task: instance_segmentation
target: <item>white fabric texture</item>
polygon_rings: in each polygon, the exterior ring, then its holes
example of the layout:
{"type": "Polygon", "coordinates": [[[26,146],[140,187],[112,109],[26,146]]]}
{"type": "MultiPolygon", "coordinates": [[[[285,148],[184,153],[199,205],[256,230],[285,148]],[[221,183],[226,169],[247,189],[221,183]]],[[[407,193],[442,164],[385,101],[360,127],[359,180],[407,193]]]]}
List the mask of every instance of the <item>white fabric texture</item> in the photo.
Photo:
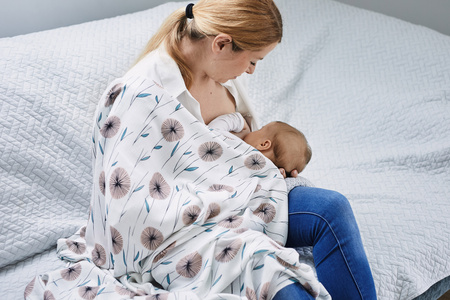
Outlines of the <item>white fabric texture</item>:
{"type": "MultiPolygon", "coordinates": [[[[354,210],[374,277],[379,299],[412,299],[424,293],[430,286],[450,276],[450,227],[449,223],[450,167],[450,38],[429,29],[329,0],[278,0],[278,4],[284,19],[284,34],[282,43],[257,65],[256,72],[248,78],[248,93],[262,125],[274,120],[284,121],[304,131],[313,150],[312,160],[302,174],[317,186],[336,190],[347,196],[354,210]]],[[[2,181],[0,212],[0,287],[4,299],[22,299],[25,285],[36,275],[60,267],[61,262],[56,259],[51,263],[51,250],[59,238],[68,237],[85,224],[88,214],[92,180],[90,156],[92,119],[99,98],[110,82],[126,72],[151,35],[168,14],[187,3],[170,3],[139,13],[11,38],[0,39],[0,169],[2,181]]],[[[441,286],[443,290],[450,288],[447,279],[441,286]]]]}

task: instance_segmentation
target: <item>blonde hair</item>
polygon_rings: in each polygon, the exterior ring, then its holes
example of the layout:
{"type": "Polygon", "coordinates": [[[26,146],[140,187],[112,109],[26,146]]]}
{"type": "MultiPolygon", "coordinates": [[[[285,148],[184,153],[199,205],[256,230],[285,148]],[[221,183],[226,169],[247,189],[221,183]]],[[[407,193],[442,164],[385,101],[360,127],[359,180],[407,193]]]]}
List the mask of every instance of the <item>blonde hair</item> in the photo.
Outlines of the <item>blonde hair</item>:
{"type": "Polygon", "coordinates": [[[288,172],[293,170],[287,170],[285,166],[287,166],[290,162],[294,161],[296,165],[294,169],[295,169],[300,173],[306,166],[310,161],[312,157],[312,150],[305,136],[302,132],[288,124],[280,121],[276,121],[274,126],[276,126],[272,132],[273,134],[272,139],[273,143],[274,163],[277,167],[282,167],[288,172]],[[299,154],[294,157],[291,157],[288,155],[289,149],[293,149],[301,151],[299,154]],[[299,146],[292,143],[297,141],[305,145],[305,149],[299,149],[295,147],[299,146]]]}
{"type": "Polygon", "coordinates": [[[282,35],[282,20],[281,15],[273,0],[200,0],[192,8],[194,19],[188,20],[185,13],[185,7],[178,9],[169,16],[149,41],[137,60],[138,62],[149,53],[164,44],[168,53],[176,62],[184,79],[186,86],[190,87],[192,83],[192,74],[182,57],[180,47],[180,41],[185,36],[194,41],[202,39],[208,36],[215,36],[222,33],[232,36],[233,50],[238,51],[243,50],[258,51],[269,45],[281,41],[282,35]]]}

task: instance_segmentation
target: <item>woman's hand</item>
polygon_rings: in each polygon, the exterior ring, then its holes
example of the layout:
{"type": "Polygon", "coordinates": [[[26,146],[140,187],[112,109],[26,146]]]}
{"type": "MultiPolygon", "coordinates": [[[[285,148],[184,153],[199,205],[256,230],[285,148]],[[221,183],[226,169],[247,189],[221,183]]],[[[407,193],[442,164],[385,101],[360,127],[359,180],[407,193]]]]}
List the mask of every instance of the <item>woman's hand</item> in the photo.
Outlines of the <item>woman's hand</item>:
{"type": "Polygon", "coordinates": [[[288,175],[285,170],[284,168],[279,168],[279,170],[285,179],[286,177],[291,177],[296,178],[298,175],[298,171],[296,170],[295,169],[290,172],[289,176],[288,175]]]}

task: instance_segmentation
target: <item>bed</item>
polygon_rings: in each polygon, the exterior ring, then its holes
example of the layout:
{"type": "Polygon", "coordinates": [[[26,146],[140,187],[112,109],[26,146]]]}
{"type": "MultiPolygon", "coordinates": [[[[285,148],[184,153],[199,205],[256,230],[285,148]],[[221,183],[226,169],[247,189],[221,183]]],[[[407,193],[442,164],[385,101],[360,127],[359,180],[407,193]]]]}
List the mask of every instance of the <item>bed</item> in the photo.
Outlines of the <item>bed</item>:
{"type": "MultiPolygon", "coordinates": [[[[450,120],[450,37],[431,30],[396,19],[329,0],[277,0],[284,19],[285,32],[282,43],[258,65],[257,72],[248,78],[249,92],[262,124],[275,120],[287,121],[304,132],[313,148],[313,159],[301,175],[320,187],[336,190],[347,196],[354,210],[374,277],[379,299],[436,299],[450,289],[450,120]]],[[[0,170],[1,174],[0,235],[0,289],[3,299],[21,299],[26,285],[34,276],[66,266],[56,255],[56,243],[59,238],[70,236],[84,224],[88,214],[91,186],[90,134],[93,115],[98,99],[108,84],[127,70],[149,38],[169,12],[187,3],[181,2],[165,4],[145,11],[93,22],[0,40],[0,170]]],[[[314,264],[309,249],[298,249],[304,262],[314,264]]]]}

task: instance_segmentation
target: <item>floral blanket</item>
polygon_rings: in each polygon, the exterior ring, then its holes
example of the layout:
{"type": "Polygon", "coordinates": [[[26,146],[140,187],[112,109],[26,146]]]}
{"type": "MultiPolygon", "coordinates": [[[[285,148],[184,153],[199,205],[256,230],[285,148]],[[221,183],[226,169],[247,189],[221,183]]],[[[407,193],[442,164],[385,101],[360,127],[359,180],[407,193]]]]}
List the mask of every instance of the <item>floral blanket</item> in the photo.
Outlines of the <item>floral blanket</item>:
{"type": "Polygon", "coordinates": [[[171,97],[156,83],[148,78],[135,77],[125,81],[121,78],[113,82],[103,96],[97,108],[93,136],[93,184],[90,214],[87,224],[74,237],[58,241],[59,257],[70,262],[67,268],[38,276],[26,287],[25,299],[244,299],[271,299],[280,288],[298,281],[315,297],[329,297],[322,285],[316,280],[310,266],[299,264],[297,251],[283,247],[287,231],[287,198],[286,185],[277,168],[259,152],[238,138],[232,139],[210,129],[196,119],[175,99],[171,97]]]}

